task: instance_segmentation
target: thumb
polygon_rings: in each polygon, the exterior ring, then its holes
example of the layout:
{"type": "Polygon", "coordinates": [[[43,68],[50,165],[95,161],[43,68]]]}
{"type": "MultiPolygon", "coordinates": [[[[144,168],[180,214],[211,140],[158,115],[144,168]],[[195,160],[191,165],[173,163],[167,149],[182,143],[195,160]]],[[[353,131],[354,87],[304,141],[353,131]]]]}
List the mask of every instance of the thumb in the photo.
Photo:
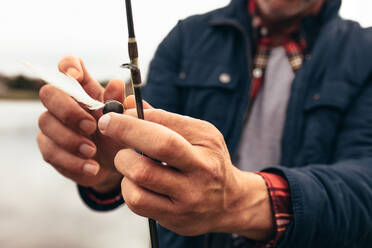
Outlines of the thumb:
{"type": "Polygon", "coordinates": [[[80,83],[82,83],[84,79],[84,72],[81,64],[79,59],[73,56],[65,56],[59,61],[58,66],[59,71],[63,73],[67,74],[71,76],[75,79],[80,83]]]}
{"type": "MultiPolygon", "coordinates": [[[[124,108],[127,109],[131,109],[136,107],[136,104],[134,95],[131,95],[127,97],[124,102],[124,108]]],[[[153,108],[150,104],[143,100],[142,102],[144,110],[145,109],[153,109],[153,108]]]]}
{"type": "Polygon", "coordinates": [[[98,82],[91,77],[84,64],[82,60],[78,58],[71,56],[66,56],[60,60],[58,64],[58,67],[61,72],[69,75],[76,79],[81,85],[88,94],[93,98],[100,101],[102,100],[103,88],[98,82]]]}

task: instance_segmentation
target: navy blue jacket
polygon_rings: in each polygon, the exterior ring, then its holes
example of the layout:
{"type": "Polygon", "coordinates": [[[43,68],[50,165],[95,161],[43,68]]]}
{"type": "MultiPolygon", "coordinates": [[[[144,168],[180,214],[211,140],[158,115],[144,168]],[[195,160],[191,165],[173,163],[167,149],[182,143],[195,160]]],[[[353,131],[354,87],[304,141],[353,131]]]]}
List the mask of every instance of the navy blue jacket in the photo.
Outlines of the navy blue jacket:
{"type": "MultiPolygon", "coordinates": [[[[301,70],[297,72],[291,91],[282,141],[281,165],[274,165],[266,170],[281,174],[289,181],[294,217],[278,247],[372,247],[372,33],[371,29],[362,29],[357,23],[341,19],[338,15],[341,0],[330,0],[317,17],[308,17],[302,23],[302,31],[308,45],[308,56],[301,70]]],[[[203,15],[194,16],[179,22],[160,45],[151,64],[147,84],[144,89],[145,99],[155,107],[209,121],[215,125],[223,134],[231,154],[234,154],[241,135],[243,122],[249,99],[250,73],[255,44],[246,7],[247,0],[233,0],[229,6],[203,15]],[[231,83],[221,83],[219,77],[224,72],[231,76],[231,83]]],[[[209,247],[228,247],[224,243],[223,235],[206,235],[195,237],[181,237],[161,227],[160,232],[161,248],[200,248],[211,242],[216,242],[209,247]]]]}

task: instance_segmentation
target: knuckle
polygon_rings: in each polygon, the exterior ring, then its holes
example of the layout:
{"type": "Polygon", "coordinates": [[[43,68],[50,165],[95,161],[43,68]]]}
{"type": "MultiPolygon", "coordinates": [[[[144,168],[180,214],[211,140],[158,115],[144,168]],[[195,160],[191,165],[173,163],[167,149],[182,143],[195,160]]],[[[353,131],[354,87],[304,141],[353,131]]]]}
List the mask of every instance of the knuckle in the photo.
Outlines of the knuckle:
{"type": "Polygon", "coordinates": [[[42,132],[39,132],[37,136],[37,142],[40,150],[41,148],[42,150],[42,139],[43,135],[42,132]]]}
{"type": "Polygon", "coordinates": [[[212,130],[210,130],[207,135],[209,136],[207,138],[212,146],[220,150],[224,150],[225,146],[225,140],[223,135],[216,129],[212,130]]]}
{"type": "Polygon", "coordinates": [[[137,210],[141,208],[142,207],[143,197],[141,193],[135,190],[133,190],[129,196],[127,200],[127,204],[133,208],[131,209],[135,209],[137,210]]]}
{"type": "Polygon", "coordinates": [[[61,110],[60,113],[61,117],[60,117],[62,122],[67,125],[71,127],[73,127],[82,119],[83,119],[80,115],[78,110],[76,109],[80,107],[77,104],[77,107],[73,107],[68,109],[61,110]]]}
{"type": "Polygon", "coordinates": [[[207,121],[201,120],[201,127],[202,125],[203,129],[210,130],[215,129],[215,126],[211,123],[207,121]]]}
{"type": "Polygon", "coordinates": [[[210,145],[213,147],[217,148],[221,148],[224,147],[225,143],[224,137],[223,136],[221,132],[211,123],[206,121],[200,120],[198,120],[201,133],[203,133],[204,140],[210,145]]]}
{"type": "Polygon", "coordinates": [[[47,84],[48,85],[45,85],[41,88],[39,92],[39,96],[42,101],[43,102],[47,101],[50,96],[51,96],[53,88],[52,86],[47,84]]]}
{"type": "Polygon", "coordinates": [[[161,109],[149,109],[148,112],[149,116],[148,116],[149,118],[148,119],[152,121],[161,125],[165,124],[161,121],[165,119],[163,118],[165,113],[167,112],[161,109]]]}
{"type": "Polygon", "coordinates": [[[79,149],[80,144],[82,144],[84,143],[80,138],[76,137],[73,133],[68,132],[64,132],[66,133],[61,134],[64,138],[58,141],[59,145],[63,148],[73,152],[80,152],[79,149]]]}
{"type": "Polygon", "coordinates": [[[217,132],[215,137],[216,139],[217,144],[218,142],[219,147],[224,148],[225,148],[226,144],[224,137],[222,134],[223,133],[217,132]]]}
{"type": "Polygon", "coordinates": [[[53,119],[49,118],[51,117],[49,112],[44,112],[44,113],[40,115],[38,123],[40,130],[47,136],[61,147],[62,147],[74,152],[79,150],[79,145],[84,142],[78,137],[76,137],[74,133],[65,130],[61,130],[56,128],[56,124],[53,119]],[[57,137],[64,137],[62,138],[55,138],[57,137]]]}
{"type": "Polygon", "coordinates": [[[70,114],[66,111],[62,111],[61,114],[62,121],[66,124],[70,126],[76,119],[75,119],[73,114],[70,114]]]}
{"type": "Polygon", "coordinates": [[[38,125],[41,130],[43,130],[46,126],[48,122],[48,120],[47,122],[49,114],[47,111],[43,113],[39,116],[38,123],[38,125]]]}
{"type": "Polygon", "coordinates": [[[211,123],[207,121],[201,120],[201,124],[200,125],[202,130],[208,133],[212,133],[211,134],[217,135],[217,133],[220,133],[216,127],[211,123]]]}
{"type": "Polygon", "coordinates": [[[133,174],[132,176],[134,181],[140,183],[142,183],[151,182],[152,178],[152,173],[150,167],[143,165],[138,165],[137,164],[136,169],[133,170],[133,174]]]}
{"type": "Polygon", "coordinates": [[[45,140],[46,138],[41,131],[40,133],[39,131],[37,138],[37,142],[42,156],[44,161],[48,162],[49,164],[50,158],[50,146],[47,145],[45,140]]]}
{"type": "Polygon", "coordinates": [[[42,156],[45,162],[52,164],[54,160],[54,154],[55,154],[50,147],[46,146],[47,147],[43,147],[45,148],[41,150],[42,156]]]}
{"type": "Polygon", "coordinates": [[[126,190],[126,179],[124,176],[121,182],[121,191],[124,193],[126,190]]]}
{"type": "MultiPolygon", "coordinates": [[[[206,167],[207,172],[206,172],[209,178],[210,182],[212,182],[215,184],[220,185],[224,183],[225,179],[225,173],[223,168],[214,164],[213,166],[206,167]]],[[[220,161],[216,161],[216,163],[220,163],[220,161]]]]}
{"type": "Polygon", "coordinates": [[[159,156],[166,156],[170,153],[171,153],[174,148],[178,147],[178,141],[174,134],[170,134],[161,140],[162,141],[157,142],[158,144],[156,151],[159,156]]]}
{"type": "Polygon", "coordinates": [[[121,160],[120,155],[121,157],[120,152],[120,151],[115,155],[114,160],[114,165],[117,170],[120,171],[120,164],[121,160]]]}
{"type": "Polygon", "coordinates": [[[224,143],[223,144],[225,143],[224,137],[221,132],[220,132],[216,129],[214,133],[215,140],[220,143],[224,143]]]}
{"type": "Polygon", "coordinates": [[[114,158],[114,165],[117,170],[121,172],[122,170],[122,166],[124,160],[125,162],[125,157],[127,157],[127,155],[126,155],[128,150],[127,149],[123,149],[118,151],[114,158]]]}
{"type": "Polygon", "coordinates": [[[203,198],[201,194],[199,193],[201,192],[190,192],[189,197],[189,201],[187,205],[187,208],[190,209],[195,209],[195,207],[199,205],[202,202],[203,198]]]}

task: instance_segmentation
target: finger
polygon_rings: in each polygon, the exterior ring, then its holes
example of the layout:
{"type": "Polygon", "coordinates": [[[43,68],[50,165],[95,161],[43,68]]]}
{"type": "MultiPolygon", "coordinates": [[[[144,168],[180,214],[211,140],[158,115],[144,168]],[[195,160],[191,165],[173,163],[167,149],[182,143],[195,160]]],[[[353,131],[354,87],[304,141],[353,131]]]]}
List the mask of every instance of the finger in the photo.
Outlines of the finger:
{"type": "Polygon", "coordinates": [[[66,56],[59,61],[58,67],[61,72],[68,74],[76,79],[82,86],[87,93],[93,98],[102,102],[103,98],[103,94],[104,90],[102,86],[95,80],[91,77],[84,64],[82,60],[72,56],[66,56]]]}
{"type": "Polygon", "coordinates": [[[40,129],[43,133],[45,135],[60,147],[74,154],[82,156],[87,158],[91,158],[95,155],[96,151],[96,147],[94,143],[88,139],[74,132],[70,129],[65,126],[56,118],[48,112],[44,112],[39,118],[39,125],[40,129]]]}
{"type": "Polygon", "coordinates": [[[101,133],[111,138],[120,144],[140,151],[154,159],[165,162],[181,170],[190,170],[196,166],[197,161],[195,151],[190,143],[177,133],[165,127],[158,124],[138,119],[128,115],[122,115],[114,113],[110,113],[103,116],[99,121],[99,126],[101,133]]]}
{"type": "Polygon", "coordinates": [[[163,166],[161,163],[156,162],[149,158],[138,153],[131,149],[123,149],[118,152],[114,160],[115,166],[120,173],[130,179],[137,184],[149,190],[160,194],[169,196],[173,199],[179,199],[178,195],[181,190],[187,183],[183,175],[172,168],[163,166]]]}
{"type": "Polygon", "coordinates": [[[114,79],[110,81],[106,87],[104,94],[104,102],[106,102],[108,100],[114,100],[118,101],[122,103],[124,102],[125,89],[125,85],[123,81],[118,79],[114,79]]]}
{"type": "MultiPolygon", "coordinates": [[[[131,95],[129,96],[125,99],[124,104],[125,109],[131,109],[136,107],[136,104],[134,95],[131,95]]],[[[145,109],[149,109],[153,108],[150,104],[143,100],[142,102],[144,110],[145,109]]]]}
{"type": "Polygon", "coordinates": [[[46,85],[41,88],[39,94],[41,100],[43,104],[49,111],[51,113],[64,124],[73,129],[79,132],[82,132],[89,135],[95,132],[96,128],[96,121],[92,115],[87,112],[74,100],[69,96],[60,90],[55,87],[51,85],[46,85]]]}
{"type": "Polygon", "coordinates": [[[125,201],[129,208],[135,213],[141,216],[150,218],[157,219],[163,218],[173,212],[173,208],[172,203],[167,197],[151,192],[137,185],[132,181],[128,178],[123,178],[122,183],[122,194],[125,201]]]}
{"type": "MultiPolygon", "coordinates": [[[[192,144],[195,145],[200,145],[211,138],[210,136],[221,135],[218,131],[213,125],[208,122],[186,116],[173,113],[169,112],[159,109],[145,109],[144,114],[145,120],[159,124],[168,128],[176,132],[182,136],[192,144]],[[195,134],[199,134],[196,136],[195,134]]],[[[129,109],[125,111],[125,114],[135,117],[136,113],[134,109],[129,109]]]]}
{"type": "Polygon", "coordinates": [[[52,165],[53,167],[63,169],[72,173],[79,173],[82,175],[94,176],[98,174],[99,166],[97,162],[93,160],[86,160],[81,158],[66,151],[59,147],[50,139],[41,132],[40,132],[37,139],[39,147],[45,161],[52,165]]]}
{"type": "Polygon", "coordinates": [[[84,73],[79,59],[75,57],[71,56],[65,56],[59,61],[58,66],[59,71],[61,72],[69,75],[76,79],[79,83],[83,82],[84,78],[84,73]]]}

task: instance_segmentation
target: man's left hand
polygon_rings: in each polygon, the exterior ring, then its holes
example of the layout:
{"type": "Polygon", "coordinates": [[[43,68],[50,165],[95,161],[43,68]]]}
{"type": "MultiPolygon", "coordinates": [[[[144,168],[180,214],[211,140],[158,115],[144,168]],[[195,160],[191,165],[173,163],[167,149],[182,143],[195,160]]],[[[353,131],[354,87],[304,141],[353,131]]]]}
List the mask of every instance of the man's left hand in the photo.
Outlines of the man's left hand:
{"type": "Polygon", "coordinates": [[[223,232],[239,234],[255,240],[267,240],[272,233],[273,227],[269,196],[264,180],[257,174],[242,171],[233,166],[223,136],[213,125],[208,122],[156,109],[146,109],[144,114],[145,120],[137,119],[134,108],[126,111],[124,115],[110,113],[102,117],[99,121],[98,126],[102,134],[108,136],[129,149],[120,150],[115,157],[115,165],[118,171],[125,176],[122,182],[122,193],[126,203],[131,210],[139,215],[155,219],[163,226],[182,235],[198,235],[210,232],[223,232]],[[135,151],[140,151],[148,156],[143,156],[135,151]],[[162,162],[155,162],[152,158],[162,162]]]}

